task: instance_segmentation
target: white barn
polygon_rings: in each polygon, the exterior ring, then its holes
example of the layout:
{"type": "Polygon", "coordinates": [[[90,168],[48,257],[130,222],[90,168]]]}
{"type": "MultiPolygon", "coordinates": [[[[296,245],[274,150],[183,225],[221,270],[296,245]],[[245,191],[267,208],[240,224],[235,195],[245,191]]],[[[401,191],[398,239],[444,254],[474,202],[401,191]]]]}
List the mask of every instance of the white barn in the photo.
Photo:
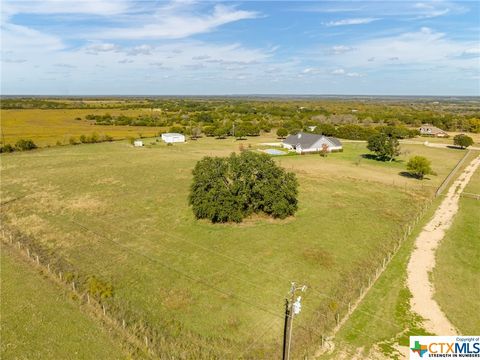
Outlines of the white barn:
{"type": "Polygon", "coordinates": [[[180,143],[185,142],[185,137],[183,134],[177,133],[165,133],[161,135],[162,140],[167,143],[180,143]]]}
{"type": "Polygon", "coordinates": [[[142,140],[135,140],[133,144],[135,148],[136,147],[143,147],[144,145],[142,140]]]}
{"type": "Polygon", "coordinates": [[[282,146],[290,150],[295,150],[298,154],[307,153],[318,152],[322,151],[324,145],[327,145],[328,149],[328,152],[337,151],[341,151],[343,148],[342,144],[337,138],[331,137],[327,137],[323,135],[312,134],[300,132],[300,133],[293,135],[288,136],[283,142],[282,146]]]}

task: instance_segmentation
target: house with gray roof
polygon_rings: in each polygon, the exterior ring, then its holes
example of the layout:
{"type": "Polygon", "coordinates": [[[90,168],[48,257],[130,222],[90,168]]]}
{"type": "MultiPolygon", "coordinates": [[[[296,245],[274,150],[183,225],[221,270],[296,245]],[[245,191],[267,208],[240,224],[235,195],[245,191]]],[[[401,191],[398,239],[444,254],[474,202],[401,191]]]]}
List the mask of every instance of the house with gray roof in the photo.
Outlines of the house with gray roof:
{"type": "Polygon", "coordinates": [[[329,137],[322,135],[301,132],[294,135],[290,135],[283,141],[282,146],[290,150],[293,150],[300,154],[306,153],[319,152],[326,146],[328,152],[337,151],[341,151],[343,148],[342,143],[338,139],[333,137],[329,137]]]}
{"type": "Polygon", "coordinates": [[[421,135],[428,135],[436,137],[448,137],[448,133],[441,129],[430,124],[423,124],[419,129],[421,135]]]}

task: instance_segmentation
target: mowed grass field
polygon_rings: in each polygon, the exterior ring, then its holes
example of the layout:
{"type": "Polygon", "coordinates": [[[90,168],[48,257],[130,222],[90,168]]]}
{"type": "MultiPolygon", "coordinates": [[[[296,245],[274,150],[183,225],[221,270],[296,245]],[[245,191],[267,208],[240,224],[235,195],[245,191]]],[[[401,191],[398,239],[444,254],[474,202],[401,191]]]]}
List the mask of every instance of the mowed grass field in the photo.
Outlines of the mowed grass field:
{"type": "MultiPolygon", "coordinates": [[[[447,232],[437,252],[437,263],[433,273],[433,279],[436,291],[436,299],[448,318],[459,330],[461,334],[478,333],[480,321],[480,303],[478,295],[480,291],[480,201],[466,196],[461,196],[459,210],[454,219],[452,226],[447,232]]],[[[480,172],[478,168],[463,192],[467,193],[480,194],[480,172]]]]}
{"type": "MultiPolygon", "coordinates": [[[[393,359],[401,358],[397,350],[398,346],[409,347],[409,335],[426,335],[419,316],[411,312],[409,303],[411,295],[405,285],[407,264],[417,236],[425,224],[430,220],[443,197],[436,198],[423,218],[415,227],[412,233],[391,262],[389,266],[372,288],[360,305],[338,334],[336,338],[336,350],[329,358],[334,359],[340,357],[347,358],[352,355],[368,357],[374,355],[383,354],[393,359]]],[[[473,275],[478,273],[477,264],[478,254],[478,204],[473,208],[465,208],[462,203],[466,200],[479,201],[461,197],[461,208],[455,219],[466,217],[469,221],[461,223],[455,222],[445,238],[443,239],[438,252],[437,262],[433,275],[437,292],[437,300],[453,323],[465,334],[477,331],[474,325],[479,323],[478,312],[478,279],[473,275]],[[453,230],[457,237],[450,236],[453,230]],[[468,279],[465,283],[463,279],[468,279]]],[[[465,191],[480,192],[479,175],[477,171],[465,191]]],[[[472,151],[456,174],[460,174],[463,170],[480,152],[472,151]]]]}
{"type": "Polygon", "coordinates": [[[158,127],[132,126],[94,125],[92,121],[85,120],[85,116],[89,114],[103,115],[109,113],[113,116],[122,115],[131,116],[135,116],[143,114],[151,114],[150,109],[123,110],[117,109],[65,109],[61,110],[35,109],[0,109],[1,127],[1,141],[7,144],[13,144],[20,139],[31,139],[39,146],[56,145],[58,141],[62,144],[68,144],[71,136],[78,138],[81,135],[91,136],[94,132],[100,136],[105,135],[109,135],[117,139],[122,139],[130,136],[137,137],[141,134],[144,136],[155,136],[163,129],[158,127]],[[81,120],[74,120],[77,118],[81,118],[81,120]]]}
{"type": "MultiPolygon", "coordinates": [[[[296,356],[313,352],[325,327],[333,325],[335,313],[344,309],[349,298],[357,297],[359,285],[380,262],[402,233],[404,226],[416,216],[419,208],[463,155],[462,151],[429,148],[419,145],[403,145],[404,153],[397,162],[383,163],[361,157],[367,152],[364,143],[345,144],[345,151],[323,158],[317,155],[279,157],[278,162],[287,169],[296,173],[300,182],[299,210],[295,217],[280,221],[257,217],[240,224],[212,224],[194,219],[187,200],[193,166],[205,155],[226,155],[238,149],[239,141],[205,138],[171,147],[148,139],[146,148],[134,148],[124,142],[58,147],[30,152],[2,155],[2,201],[17,199],[3,206],[8,223],[35,237],[36,241],[70,263],[82,274],[94,275],[113,284],[116,301],[125,305],[168,340],[168,351],[208,358],[279,358],[281,349],[284,299],[292,281],[308,284],[309,290],[304,295],[302,313],[295,319],[294,349],[296,356]],[[423,182],[399,175],[405,168],[405,159],[416,154],[429,156],[438,175],[423,182]]],[[[273,137],[260,137],[241,142],[248,148],[264,141],[273,142],[273,137]]]]}
{"type": "Polygon", "coordinates": [[[101,326],[80,311],[76,303],[66,300],[65,293],[44,277],[21,257],[7,248],[3,247],[1,255],[1,287],[2,291],[1,348],[0,357],[5,360],[13,359],[127,359],[126,355],[118,344],[114,342],[101,326]]]}

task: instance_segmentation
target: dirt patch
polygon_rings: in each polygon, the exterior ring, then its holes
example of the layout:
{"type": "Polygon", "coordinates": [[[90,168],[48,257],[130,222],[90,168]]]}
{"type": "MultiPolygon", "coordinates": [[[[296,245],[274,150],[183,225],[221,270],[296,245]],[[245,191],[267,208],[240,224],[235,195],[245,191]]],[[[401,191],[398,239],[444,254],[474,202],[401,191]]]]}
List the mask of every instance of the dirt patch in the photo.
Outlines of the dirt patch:
{"type": "Polygon", "coordinates": [[[190,292],[186,289],[171,289],[166,296],[162,302],[165,307],[169,309],[174,310],[184,309],[189,306],[192,302],[191,296],[190,292]]]}
{"type": "Polygon", "coordinates": [[[412,310],[425,319],[424,325],[427,331],[431,332],[438,335],[456,335],[458,332],[446,317],[433,297],[434,293],[434,288],[429,276],[435,266],[435,252],[446,231],[451,225],[455,214],[457,213],[460,194],[468,183],[475,170],[480,166],[480,156],[472,161],[454,183],[450,187],[444,199],[432,218],[422,231],[418,236],[415,243],[416,247],[411,256],[407,269],[408,273],[407,284],[412,294],[411,304],[412,310]]]}

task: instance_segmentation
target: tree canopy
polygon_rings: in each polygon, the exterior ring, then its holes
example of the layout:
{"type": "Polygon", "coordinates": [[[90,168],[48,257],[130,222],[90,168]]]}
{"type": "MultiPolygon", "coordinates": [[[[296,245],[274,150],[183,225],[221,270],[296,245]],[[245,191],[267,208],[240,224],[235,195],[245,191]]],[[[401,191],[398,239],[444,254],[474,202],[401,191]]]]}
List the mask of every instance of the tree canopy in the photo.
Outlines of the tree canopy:
{"type": "Polygon", "coordinates": [[[414,176],[420,179],[423,179],[425,175],[429,175],[430,174],[434,175],[435,174],[431,168],[431,162],[426,158],[422,156],[415,156],[411,158],[410,158],[407,164],[407,170],[414,176]]]}
{"type": "Polygon", "coordinates": [[[193,181],[190,192],[189,202],[197,219],[210,219],[213,223],[222,222],[241,222],[245,217],[255,213],[264,213],[276,218],[285,218],[295,213],[297,209],[298,182],[295,175],[286,171],[280,167],[267,155],[244,150],[240,155],[233,153],[228,157],[205,157],[197,163],[193,171],[193,181]]]}
{"type": "Polygon", "coordinates": [[[460,146],[462,149],[470,146],[473,145],[473,139],[470,137],[464,134],[459,134],[455,136],[454,137],[453,142],[454,140],[454,145],[460,146]]]}
{"type": "Polygon", "coordinates": [[[368,139],[368,143],[367,148],[372,151],[376,154],[378,159],[385,161],[387,160],[391,161],[400,154],[399,148],[399,144],[398,140],[394,137],[389,136],[383,133],[379,133],[372,136],[368,139]]]}

